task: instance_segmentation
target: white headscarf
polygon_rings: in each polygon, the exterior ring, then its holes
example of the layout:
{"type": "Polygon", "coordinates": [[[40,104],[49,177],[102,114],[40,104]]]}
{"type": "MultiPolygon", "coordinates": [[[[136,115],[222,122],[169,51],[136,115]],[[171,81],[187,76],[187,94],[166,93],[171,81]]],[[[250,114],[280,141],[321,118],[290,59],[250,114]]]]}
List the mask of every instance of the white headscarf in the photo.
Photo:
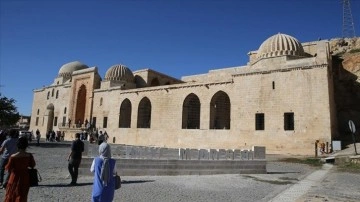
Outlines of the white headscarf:
{"type": "Polygon", "coordinates": [[[99,152],[100,158],[102,158],[104,160],[102,165],[100,177],[104,186],[107,186],[108,183],[110,178],[110,169],[109,160],[111,157],[111,150],[110,145],[105,142],[104,142],[100,144],[99,148],[99,152]]]}

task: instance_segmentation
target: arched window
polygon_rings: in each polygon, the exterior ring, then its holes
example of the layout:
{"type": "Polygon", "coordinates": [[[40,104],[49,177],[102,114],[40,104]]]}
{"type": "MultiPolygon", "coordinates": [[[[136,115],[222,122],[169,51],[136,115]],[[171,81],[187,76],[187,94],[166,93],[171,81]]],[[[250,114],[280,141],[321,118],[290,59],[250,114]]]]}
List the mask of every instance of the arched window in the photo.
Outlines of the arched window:
{"type": "Polygon", "coordinates": [[[125,99],[122,103],[120,107],[119,120],[119,128],[130,128],[131,126],[131,116],[132,110],[131,101],[130,103],[129,99],[125,99]]]}
{"type": "Polygon", "coordinates": [[[185,129],[199,129],[200,127],[200,106],[201,106],[199,98],[195,94],[191,93],[185,99],[183,103],[182,120],[182,128],[185,129]]]}
{"type": "Polygon", "coordinates": [[[52,89],[51,97],[52,96],[53,98],[54,94],[54,89],[52,89]]]}
{"type": "Polygon", "coordinates": [[[230,129],[230,110],[231,106],[230,105],[230,101],[229,97],[226,93],[222,91],[218,91],[212,98],[211,100],[210,107],[210,129],[230,129]]]}
{"type": "Polygon", "coordinates": [[[103,102],[103,98],[100,98],[100,106],[102,106],[103,102]]]}
{"type": "Polygon", "coordinates": [[[38,108],[37,113],[38,116],[40,111],[40,110],[38,108]]]}
{"type": "Polygon", "coordinates": [[[146,97],[145,97],[140,101],[139,105],[138,110],[137,128],[150,128],[151,122],[151,104],[150,100],[146,97]]]}
{"type": "Polygon", "coordinates": [[[49,99],[50,95],[50,91],[48,91],[47,95],[47,99],[49,99]]]}
{"type": "Polygon", "coordinates": [[[64,109],[64,114],[66,114],[67,110],[66,106],[64,109]]]}
{"type": "Polygon", "coordinates": [[[58,98],[59,92],[57,89],[56,94],[56,100],[58,98]]]}

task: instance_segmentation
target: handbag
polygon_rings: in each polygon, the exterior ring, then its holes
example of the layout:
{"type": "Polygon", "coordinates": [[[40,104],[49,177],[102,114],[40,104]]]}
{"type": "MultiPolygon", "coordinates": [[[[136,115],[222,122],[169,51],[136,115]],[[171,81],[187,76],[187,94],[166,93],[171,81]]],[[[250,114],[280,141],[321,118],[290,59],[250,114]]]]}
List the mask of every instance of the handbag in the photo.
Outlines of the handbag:
{"type": "Polygon", "coordinates": [[[120,176],[116,174],[114,177],[115,181],[115,188],[116,190],[120,188],[121,188],[121,180],[120,176]]]}
{"type": "Polygon", "coordinates": [[[40,177],[40,174],[37,169],[33,168],[28,168],[29,180],[30,187],[38,186],[40,184],[38,183],[42,181],[41,175],[40,177]]]}

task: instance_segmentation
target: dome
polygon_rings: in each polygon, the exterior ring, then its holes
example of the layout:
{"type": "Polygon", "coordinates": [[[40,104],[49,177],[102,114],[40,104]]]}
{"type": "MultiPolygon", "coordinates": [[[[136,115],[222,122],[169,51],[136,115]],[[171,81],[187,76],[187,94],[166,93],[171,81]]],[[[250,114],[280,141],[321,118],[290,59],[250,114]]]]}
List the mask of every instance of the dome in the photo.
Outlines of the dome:
{"type": "Polygon", "coordinates": [[[70,78],[73,72],[79,70],[88,68],[88,66],[78,61],[74,61],[63,65],[60,69],[58,75],[58,77],[65,77],[70,78]]]}
{"type": "Polygon", "coordinates": [[[120,65],[114,65],[108,69],[105,75],[105,81],[121,81],[132,82],[134,81],[134,77],[132,71],[127,67],[123,65],[119,64],[120,65]]]}
{"type": "Polygon", "coordinates": [[[302,46],[300,42],[295,38],[291,36],[284,34],[279,33],[273,36],[272,36],[263,42],[260,47],[257,54],[257,58],[265,58],[272,57],[289,55],[296,56],[302,56],[304,55],[304,51],[302,46]]]}

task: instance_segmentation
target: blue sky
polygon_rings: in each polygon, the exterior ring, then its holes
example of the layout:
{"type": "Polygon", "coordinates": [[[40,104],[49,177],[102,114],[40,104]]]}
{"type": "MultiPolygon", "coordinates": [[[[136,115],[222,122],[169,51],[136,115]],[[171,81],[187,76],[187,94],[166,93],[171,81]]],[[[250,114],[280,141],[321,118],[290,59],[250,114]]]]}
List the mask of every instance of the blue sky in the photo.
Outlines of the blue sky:
{"type": "MultiPolygon", "coordinates": [[[[65,0],[0,0],[0,86],[0,93],[4,96],[15,99],[19,112],[24,115],[30,115],[32,106],[33,90],[52,83],[62,65],[69,62],[77,60],[90,66],[98,66],[101,77],[104,77],[108,68],[116,64],[126,65],[133,71],[146,68],[150,68],[177,78],[188,75],[205,73],[212,69],[245,65],[248,61],[247,53],[252,50],[257,50],[263,41],[269,37],[280,32],[293,36],[301,42],[315,41],[319,38],[326,39],[342,37],[342,21],[343,9],[341,0],[221,0],[65,0]]],[[[360,32],[360,0],[351,0],[351,6],[357,37],[360,32]]]]}

